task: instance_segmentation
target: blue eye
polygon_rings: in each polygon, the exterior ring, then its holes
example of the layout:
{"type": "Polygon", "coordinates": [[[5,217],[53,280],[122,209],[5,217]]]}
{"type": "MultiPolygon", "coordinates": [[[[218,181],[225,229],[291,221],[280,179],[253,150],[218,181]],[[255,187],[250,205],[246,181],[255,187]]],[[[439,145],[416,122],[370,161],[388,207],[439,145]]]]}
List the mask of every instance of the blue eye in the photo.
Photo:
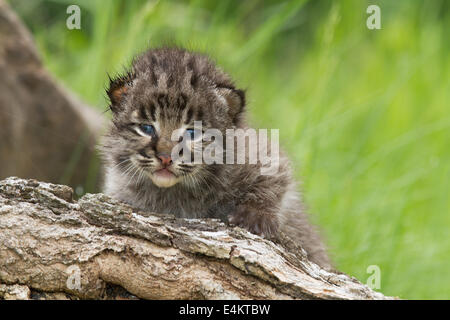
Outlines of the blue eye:
{"type": "Polygon", "coordinates": [[[194,140],[195,136],[195,130],[193,129],[186,129],[186,132],[188,136],[189,136],[191,140],[194,140]]]}
{"type": "Polygon", "coordinates": [[[141,131],[146,134],[149,135],[153,135],[155,134],[155,130],[153,126],[148,124],[142,124],[139,126],[141,131]]]}

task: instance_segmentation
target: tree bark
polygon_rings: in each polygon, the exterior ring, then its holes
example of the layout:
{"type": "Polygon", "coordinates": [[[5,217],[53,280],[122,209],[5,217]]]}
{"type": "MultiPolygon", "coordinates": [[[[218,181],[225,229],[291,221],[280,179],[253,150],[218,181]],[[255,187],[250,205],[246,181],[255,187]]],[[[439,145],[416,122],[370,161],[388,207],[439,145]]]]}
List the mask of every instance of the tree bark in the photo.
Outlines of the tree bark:
{"type": "Polygon", "coordinates": [[[153,299],[386,299],[383,295],[374,291],[347,275],[324,270],[307,260],[303,250],[289,251],[288,239],[285,244],[276,244],[237,227],[230,227],[215,219],[179,219],[172,216],[137,211],[102,194],[87,194],[77,201],[72,198],[73,192],[70,187],[11,177],[0,182],[0,298],[63,299],[67,298],[94,299],[136,298],[153,299]]]}

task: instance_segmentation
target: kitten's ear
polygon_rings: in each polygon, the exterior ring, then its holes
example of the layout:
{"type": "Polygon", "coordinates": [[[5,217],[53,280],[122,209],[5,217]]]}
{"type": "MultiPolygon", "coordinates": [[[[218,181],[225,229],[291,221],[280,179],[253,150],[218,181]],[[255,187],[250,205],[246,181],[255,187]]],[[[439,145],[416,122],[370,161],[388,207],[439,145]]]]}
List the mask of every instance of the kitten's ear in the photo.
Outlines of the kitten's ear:
{"type": "Polygon", "coordinates": [[[121,76],[117,78],[113,79],[109,77],[110,82],[107,91],[108,96],[110,100],[111,104],[110,109],[115,113],[119,111],[123,110],[121,103],[126,96],[132,84],[133,76],[131,73],[127,73],[125,76],[121,76]]]}
{"type": "Polygon", "coordinates": [[[220,97],[224,98],[226,103],[228,107],[228,112],[234,123],[238,123],[240,114],[244,111],[245,103],[245,93],[243,90],[226,87],[218,87],[217,91],[220,97]]]}

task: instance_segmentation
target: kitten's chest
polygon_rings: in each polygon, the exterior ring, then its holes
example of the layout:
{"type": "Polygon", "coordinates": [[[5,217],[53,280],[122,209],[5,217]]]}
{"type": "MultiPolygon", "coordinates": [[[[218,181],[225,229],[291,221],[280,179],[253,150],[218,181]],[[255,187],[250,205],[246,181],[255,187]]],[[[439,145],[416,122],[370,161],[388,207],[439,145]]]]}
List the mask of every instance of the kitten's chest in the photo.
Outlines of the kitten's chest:
{"type": "Polygon", "coordinates": [[[227,221],[227,216],[235,210],[235,204],[231,201],[227,201],[223,199],[216,198],[212,195],[204,196],[195,196],[187,194],[161,194],[155,193],[150,196],[150,201],[146,201],[146,209],[156,212],[167,214],[171,214],[177,217],[184,218],[215,218],[227,221]]]}

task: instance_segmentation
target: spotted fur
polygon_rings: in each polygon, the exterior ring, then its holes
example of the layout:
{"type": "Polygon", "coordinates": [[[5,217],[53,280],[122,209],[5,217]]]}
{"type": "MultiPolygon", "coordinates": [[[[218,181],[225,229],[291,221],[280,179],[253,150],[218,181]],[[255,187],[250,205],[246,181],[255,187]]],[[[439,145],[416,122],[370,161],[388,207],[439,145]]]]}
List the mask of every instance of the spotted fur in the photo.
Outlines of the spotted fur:
{"type": "Polygon", "coordinates": [[[225,134],[225,130],[231,128],[248,128],[245,118],[245,92],[236,88],[229,76],[217,67],[204,55],[175,48],[150,49],[135,59],[129,73],[112,81],[107,92],[111,102],[112,123],[102,142],[101,149],[105,165],[105,181],[104,192],[139,209],[190,218],[215,217],[243,227],[254,233],[273,238],[281,231],[300,243],[307,252],[311,260],[323,266],[329,266],[329,261],[323,244],[314,228],[310,224],[304,211],[300,195],[294,182],[287,158],[281,154],[279,172],[274,175],[263,176],[260,172],[260,165],[216,164],[187,164],[174,160],[171,169],[176,177],[173,185],[158,185],[151,173],[161,166],[156,155],[161,152],[170,153],[177,141],[171,141],[172,130],[191,127],[195,120],[201,120],[204,128],[216,128],[225,134]],[[151,137],[138,134],[135,126],[144,123],[152,124],[157,133],[151,137]]]}

